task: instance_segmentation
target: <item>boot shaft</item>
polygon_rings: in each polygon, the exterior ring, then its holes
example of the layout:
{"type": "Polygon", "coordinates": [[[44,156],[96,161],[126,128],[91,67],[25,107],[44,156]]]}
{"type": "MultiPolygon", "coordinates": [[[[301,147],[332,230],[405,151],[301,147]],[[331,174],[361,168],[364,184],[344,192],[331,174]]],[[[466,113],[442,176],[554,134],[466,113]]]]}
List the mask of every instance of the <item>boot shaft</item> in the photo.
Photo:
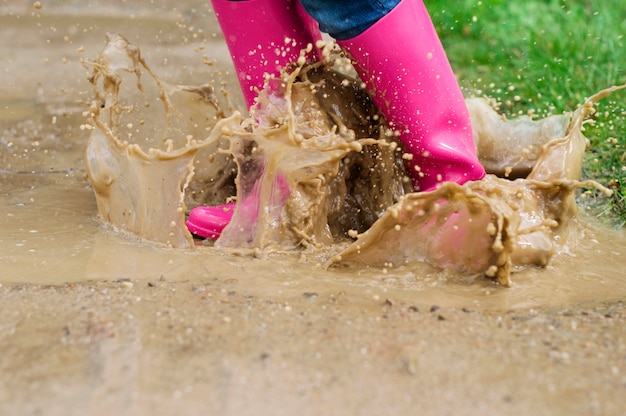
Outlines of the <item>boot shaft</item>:
{"type": "MultiPolygon", "coordinates": [[[[283,68],[298,60],[301,50],[306,49],[309,44],[313,45],[322,38],[317,25],[304,11],[295,0],[246,0],[242,1],[212,0],[214,10],[229,50],[248,109],[253,105],[257,95],[256,91],[263,88],[266,75],[277,76],[283,68]]],[[[312,62],[318,58],[314,47],[305,57],[312,62]]]]}
{"type": "Polygon", "coordinates": [[[370,91],[374,102],[385,116],[391,128],[395,131],[410,155],[408,165],[415,190],[424,191],[434,189],[438,183],[449,181],[461,183],[482,178],[485,173],[477,158],[468,111],[461,91],[426,8],[421,0],[402,0],[395,8],[363,33],[354,38],[338,42],[351,58],[360,76],[370,91]]]}

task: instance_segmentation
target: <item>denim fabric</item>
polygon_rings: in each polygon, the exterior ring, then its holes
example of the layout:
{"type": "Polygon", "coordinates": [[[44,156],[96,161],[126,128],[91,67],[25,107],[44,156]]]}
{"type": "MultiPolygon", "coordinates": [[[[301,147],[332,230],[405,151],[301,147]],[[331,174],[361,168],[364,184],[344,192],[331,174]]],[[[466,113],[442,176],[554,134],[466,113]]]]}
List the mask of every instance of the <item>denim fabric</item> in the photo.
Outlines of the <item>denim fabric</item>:
{"type": "Polygon", "coordinates": [[[299,0],[304,8],[320,25],[320,30],[329,34],[334,38],[338,40],[344,40],[352,38],[362,33],[390,11],[401,1],[399,0],[347,0],[343,1],[337,0],[299,0]]]}

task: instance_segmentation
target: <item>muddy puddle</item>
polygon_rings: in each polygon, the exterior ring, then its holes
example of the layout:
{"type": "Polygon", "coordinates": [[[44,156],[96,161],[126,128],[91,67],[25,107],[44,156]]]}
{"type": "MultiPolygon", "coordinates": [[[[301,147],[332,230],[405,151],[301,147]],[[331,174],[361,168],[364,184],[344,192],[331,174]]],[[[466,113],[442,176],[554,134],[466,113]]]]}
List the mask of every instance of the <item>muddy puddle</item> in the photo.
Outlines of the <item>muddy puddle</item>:
{"type": "MultiPolygon", "coordinates": [[[[289,288],[315,292],[348,290],[368,297],[393,292],[395,296],[417,303],[502,309],[567,304],[603,299],[620,299],[626,295],[626,282],[619,267],[626,250],[624,233],[605,228],[579,210],[569,227],[568,236],[554,236],[568,240],[544,267],[517,268],[513,271],[514,285],[506,290],[488,279],[466,276],[416,261],[398,268],[359,266],[348,268],[327,268],[321,255],[304,250],[280,254],[265,253],[256,258],[207,247],[197,241],[194,249],[165,248],[115,228],[99,217],[90,183],[86,178],[82,155],[91,132],[84,111],[94,94],[85,78],[92,68],[79,60],[90,59],[102,48],[100,25],[111,27],[107,20],[94,23],[91,16],[64,22],[66,35],[51,25],[58,20],[63,23],[62,14],[49,16],[34,9],[31,14],[19,16],[40,29],[36,36],[48,42],[54,37],[62,47],[42,50],[7,62],[12,76],[2,115],[5,133],[2,139],[2,226],[1,253],[5,267],[1,279],[5,283],[59,284],[92,280],[147,279],[162,278],[177,281],[200,281],[208,275],[222,279],[238,278],[251,293],[261,292],[266,296],[293,293],[289,288]],[[52,76],[60,80],[56,83],[29,82],[34,75],[15,70],[37,57],[54,68],[52,76]],[[85,58],[83,40],[93,45],[91,56],[85,58]],[[65,67],[78,74],[75,79],[68,80],[65,67]],[[27,100],[34,91],[40,96],[33,102],[27,100]],[[54,60],[62,62],[63,68],[58,70],[54,60]]],[[[197,80],[201,71],[218,86],[215,73],[224,82],[228,82],[228,70],[204,63],[225,57],[222,44],[210,48],[160,41],[154,49],[142,48],[142,56],[155,62],[159,77],[197,80]],[[179,73],[171,74],[171,61],[181,50],[188,50],[189,56],[179,73]],[[165,47],[163,43],[175,45],[175,53],[165,47]],[[153,54],[160,54],[165,66],[153,54]]],[[[160,33],[167,24],[148,16],[129,38],[143,39],[150,30],[160,33]]],[[[230,110],[239,106],[237,93],[231,93],[230,110]]],[[[9,13],[2,18],[7,24],[18,18],[9,13]]]]}
{"type": "Polygon", "coordinates": [[[126,279],[148,282],[163,279],[168,281],[201,282],[206,278],[228,281],[234,279],[251,294],[285,300],[300,296],[302,292],[333,293],[344,291],[366,298],[383,298],[391,296],[414,304],[497,309],[566,305],[597,300],[621,300],[626,293],[626,283],[620,270],[614,266],[621,264],[626,247],[623,233],[606,229],[589,219],[583,219],[580,224],[578,244],[568,253],[559,254],[546,268],[531,268],[515,274],[515,284],[510,288],[503,288],[488,280],[478,280],[470,284],[454,273],[423,265],[383,270],[376,268],[356,268],[345,270],[327,270],[291,255],[275,255],[262,259],[225,254],[208,247],[186,250],[157,247],[127,235],[119,235],[96,217],[93,194],[86,181],[77,173],[25,174],[4,174],[3,183],[12,188],[10,195],[3,197],[2,251],[3,263],[2,283],[58,284],[85,282],[92,280],[116,281],[126,279]]]}
{"type": "MultiPolygon", "coordinates": [[[[194,85],[225,82],[226,89],[236,91],[236,79],[209,5],[197,1],[164,1],[138,5],[120,2],[62,1],[33,8],[32,2],[0,3],[0,35],[5,45],[0,53],[0,275],[0,406],[3,414],[165,414],[185,410],[189,414],[320,414],[365,414],[413,411],[419,405],[424,414],[463,413],[470,402],[483,414],[525,413],[553,408],[568,414],[619,414],[626,380],[624,321],[626,234],[603,226],[581,208],[558,238],[567,238],[543,268],[531,265],[512,269],[512,286],[504,287],[491,278],[471,276],[414,261],[398,267],[352,265],[326,268],[325,263],[339,251],[275,250],[249,255],[195,241],[192,248],[173,248],[142,239],[111,226],[98,215],[98,204],[85,167],[85,153],[91,132],[86,112],[94,95],[88,80],[92,68],[81,63],[105,48],[105,33],[121,33],[137,46],[160,79],[194,85]],[[275,412],[277,402],[285,412],[275,412]]],[[[239,92],[232,92],[229,105],[240,110],[245,107],[239,92]]]]}

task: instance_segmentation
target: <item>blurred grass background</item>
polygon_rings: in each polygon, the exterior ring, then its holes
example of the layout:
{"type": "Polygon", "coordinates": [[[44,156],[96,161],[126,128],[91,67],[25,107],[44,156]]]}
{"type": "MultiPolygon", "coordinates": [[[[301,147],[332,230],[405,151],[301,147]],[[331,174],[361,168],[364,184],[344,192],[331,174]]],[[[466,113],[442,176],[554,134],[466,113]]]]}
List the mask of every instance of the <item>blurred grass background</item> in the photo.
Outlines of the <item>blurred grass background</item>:
{"type": "MultiPolygon", "coordinates": [[[[587,98],[603,88],[626,83],[626,5],[620,0],[535,0],[515,1],[493,0],[425,0],[426,4],[460,83],[468,95],[484,95],[497,99],[503,113],[510,118],[522,113],[539,117],[573,110],[587,98]]],[[[584,167],[583,177],[597,180],[614,191],[614,195],[608,199],[588,191],[582,200],[590,210],[618,228],[626,226],[626,91],[621,91],[600,102],[592,125],[586,125],[585,135],[591,140],[584,167]]]]}

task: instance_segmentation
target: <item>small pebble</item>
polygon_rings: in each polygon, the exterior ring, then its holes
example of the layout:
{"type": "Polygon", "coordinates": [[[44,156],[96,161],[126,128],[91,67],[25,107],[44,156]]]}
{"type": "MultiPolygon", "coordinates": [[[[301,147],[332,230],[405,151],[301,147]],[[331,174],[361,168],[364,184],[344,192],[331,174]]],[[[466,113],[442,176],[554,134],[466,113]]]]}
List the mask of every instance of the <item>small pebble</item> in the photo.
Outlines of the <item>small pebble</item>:
{"type": "Polygon", "coordinates": [[[133,283],[127,280],[123,281],[122,281],[120,286],[124,289],[130,289],[134,287],[133,283]]]}

